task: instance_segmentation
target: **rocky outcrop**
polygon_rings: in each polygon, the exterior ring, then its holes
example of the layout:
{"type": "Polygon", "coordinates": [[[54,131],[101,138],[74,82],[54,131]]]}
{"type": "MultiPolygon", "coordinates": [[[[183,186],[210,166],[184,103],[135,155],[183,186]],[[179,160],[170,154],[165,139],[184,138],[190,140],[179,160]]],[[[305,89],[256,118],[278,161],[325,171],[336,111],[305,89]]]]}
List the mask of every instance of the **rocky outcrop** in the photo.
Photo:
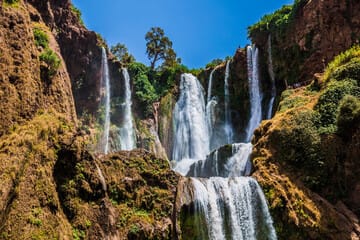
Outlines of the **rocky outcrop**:
{"type": "MultiPolygon", "coordinates": [[[[249,90],[247,68],[247,63],[246,50],[241,48],[236,50],[234,57],[230,61],[230,72],[228,81],[229,85],[230,104],[229,106],[231,114],[231,120],[233,124],[235,134],[234,138],[234,142],[242,142],[246,135],[246,127],[250,113],[249,90]]],[[[215,113],[216,117],[215,128],[222,129],[222,125],[224,124],[224,84],[226,65],[226,61],[216,67],[213,74],[212,91],[212,96],[216,97],[218,102],[215,113]]],[[[213,69],[207,69],[199,74],[199,79],[203,86],[206,93],[207,93],[210,74],[213,69]]]]}
{"type": "Polygon", "coordinates": [[[274,70],[278,87],[283,88],[298,82],[304,82],[312,79],[314,74],[323,71],[325,65],[331,61],[333,57],[346,50],[354,44],[359,43],[360,35],[360,3],[356,0],[351,0],[347,1],[343,0],[330,1],[314,0],[302,0],[297,2],[291,10],[278,13],[274,20],[269,22],[265,19],[259,26],[264,23],[264,27],[257,28],[250,30],[250,37],[255,44],[262,50],[263,55],[263,59],[267,59],[268,38],[271,34],[271,39],[273,50],[273,58],[274,70]]]}
{"type": "Polygon", "coordinates": [[[5,133],[16,124],[22,124],[26,121],[31,119],[40,111],[47,109],[53,109],[66,115],[70,121],[74,122],[76,118],[70,80],[64,61],[62,61],[59,47],[51,32],[40,20],[33,17],[37,12],[29,6],[19,2],[17,7],[5,6],[0,9],[0,15],[1,21],[0,28],[0,83],[1,87],[0,98],[2,105],[0,112],[0,136],[5,133]],[[41,76],[41,61],[38,59],[43,49],[36,47],[33,32],[35,27],[40,28],[45,32],[49,39],[49,48],[57,54],[61,61],[60,66],[54,75],[51,79],[47,79],[41,76]]]}
{"type": "Polygon", "coordinates": [[[281,102],[274,118],[269,121],[264,121],[255,132],[253,140],[254,148],[252,157],[255,170],[254,175],[262,186],[269,203],[279,237],[285,239],[360,239],[359,215],[357,199],[359,182],[358,174],[360,173],[359,162],[359,132],[360,126],[358,121],[360,104],[358,67],[360,66],[359,55],[359,47],[354,47],[341,56],[337,57],[328,69],[324,77],[320,77],[320,81],[309,86],[283,92],[281,102]],[[347,121],[346,128],[341,127],[342,121],[347,121]]]}
{"type": "Polygon", "coordinates": [[[83,141],[81,139],[76,145],[62,150],[59,154],[59,159],[55,167],[55,177],[62,206],[67,217],[74,228],[88,239],[169,239],[174,237],[172,218],[178,176],[170,170],[168,162],[142,150],[138,150],[130,152],[121,152],[95,158],[81,147],[74,147],[83,141]]]}
{"type": "MultiPolygon", "coordinates": [[[[72,87],[78,116],[89,114],[93,116],[97,116],[98,111],[101,98],[100,86],[101,74],[101,46],[105,46],[104,41],[94,32],[88,30],[84,27],[69,0],[63,1],[50,0],[44,1],[29,0],[28,2],[36,8],[40,14],[32,17],[37,19],[41,18],[54,34],[59,46],[72,82],[72,87]]],[[[108,52],[109,58],[109,66],[111,78],[112,92],[113,97],[121,99],[124,97],[120,95],[123,91],[117,91],[123,87],[122,75],[120,71],[121,67],[120,63],[116,61],[112,55],[108,52]]]]}

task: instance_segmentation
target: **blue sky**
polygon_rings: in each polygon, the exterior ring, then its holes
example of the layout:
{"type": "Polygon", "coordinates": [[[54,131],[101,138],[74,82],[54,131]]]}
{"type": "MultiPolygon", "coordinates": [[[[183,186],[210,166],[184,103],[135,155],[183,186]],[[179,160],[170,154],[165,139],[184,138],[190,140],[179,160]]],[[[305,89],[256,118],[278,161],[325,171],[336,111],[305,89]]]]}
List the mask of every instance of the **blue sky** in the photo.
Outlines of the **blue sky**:
{"type": "Polygon", "coordinates": [[[84,22],[88,29],[93,30],[101,34],[110,46],[119,42],[125,44],[128,48],[130,53],[134,55],[137,61],[149,64],[146,54],[146,44],[144,38],[147,31],[154,26],[158,26],[164,29],[166,35],[172,40],[174,49],[178,56],[182,59],[182,63],[191,68],[203,67],[214,58],[223,58],[233,55],[237,47],[242,47],[249,43],[247,36],[247,26],[251,25],[256,22],[265,14],[271,13],[285,4],[292,4],[293,0],[196,0],[104,0],[100,1],[90,0],[73,0],[74,5],[81,10],[84,22]]]}

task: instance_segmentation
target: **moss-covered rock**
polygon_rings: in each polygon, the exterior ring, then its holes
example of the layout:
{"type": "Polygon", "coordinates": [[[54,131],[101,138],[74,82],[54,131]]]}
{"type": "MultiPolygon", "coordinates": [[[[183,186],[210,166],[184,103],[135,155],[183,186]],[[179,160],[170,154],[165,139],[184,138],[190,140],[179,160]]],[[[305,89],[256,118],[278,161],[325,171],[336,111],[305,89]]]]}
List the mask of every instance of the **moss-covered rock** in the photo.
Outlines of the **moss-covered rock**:
{"type": "MultiPolygon", "coordinates": [[[[334,76],[338,72],[345,72],[350,73],[329,81],[322,80],[321,90],[314,90],[314,85],[286,91],[282,96],[277,113],[272,120],[263,122],[259,128],[255,131],[253,140],[254,150],[252,157],[255,168],[254,175],[262,186],[269,202],[270,208],[276,227],[280,239],[353,239],[359,236],[358,213],[355,194],[358,190],[359,182],[356,178],[360,169],[358,163],[359,150],[353,147],[359,144],[359,124],[353,119],[357,119],[358,91],[358,85],[356,80],[349,80],[346,78],[358,78],[351,56],[349,61],[345,61],[332,68],[330,72],[323,77],[334,76]],[[323,131],[331,125],[336,128],[332,131],[323,131]],[[341,126],[340,131],[336,129],[337,125],[341,126]],[[346,128],[343,126],[347,122],[346,128]],[[351,128],[351,132],[346,130],[351,128]]],[[[356,58],[357,54],[351,55],[356,58]]]]}

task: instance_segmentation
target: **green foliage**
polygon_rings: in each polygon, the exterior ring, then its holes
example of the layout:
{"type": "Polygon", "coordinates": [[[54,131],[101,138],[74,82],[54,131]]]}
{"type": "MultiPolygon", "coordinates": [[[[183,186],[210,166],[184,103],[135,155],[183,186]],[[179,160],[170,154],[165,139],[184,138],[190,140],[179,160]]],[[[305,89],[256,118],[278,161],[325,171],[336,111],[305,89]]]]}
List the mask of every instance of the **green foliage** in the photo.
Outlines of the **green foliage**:
{"type": "Polygon", "coordinates": [[[260,19],[260,21],[251,26],[248,27],[248,34],[250,37],[257,33],[262,32],[266,32],[282,30],[286,27],[289,22],[289,16],[291,15],[293,8],[293,6],[289,5],[285,5],[280,9],[271,14],[265,15],[260,19]]]}
{"type": "Polygon", "coordinates": [[[319,120],[319,115],[316,111],[308,110],[297,110],[293,112],[289,112],[283,120],[279,129],[275,130],[271,137],[270,141],[274,145],[275,149],[282,149],[278,151],[276,157],[280,162],[282,161],[287,163],[296,168],[301,168],[305,170],[304,180],[308,186],[314,189],[315,188],[319,187],[326,182],[324,164],[321,149],[321,139],[316,126],[319,120]]]}
{"type": "Polygon", "coordinates": [[[149,72],[149,68],[144,65],[145,64],[134,62],[129,65],[128,69],[134,84],[135,94],[136,98],[140,101],[140,106],[138,107],[142,108],[142,113],[143,111],[145,115],[151,114],[152,110],[152,103],[159,98],[156,92],[154,87],[149,80],[148,76],[149,72]]]}
{"type": "Polygon", "coordinates": [[[207,64],[206,63],[206,68],[213,68],[222,63],[224,61],[221,59],[213,59],[212,61],[207,64]]]}
{"type": "Polygon", "coordinates": [[[82,15],[81,11],[72,4],[71,4],[70,8],[72,12],[76,15],[77,18],[80,23],[80,24],[84,25],[84,23],[81,16],[82,16],[82,15]]]}
{"type": "Polygon", "coordinates": [[[173,67],[182,60],[176,58],[176,54],[172,47],[172,41],[165,35],[164,30],[159,27],[152,27],[149,32],[147,32],[145,36],[146,44],[147,49],[146,52],[151,63],[151,69],[154,70],[156,63],[160,60],[164,60],[163,67],[173,67]]]}
{"type": "Polygon", "coordinates": [[[359,126],[360,120],[360,101],[359,97],[355,97],[350,95],[346,95],[340,102],[337,118],[338,133],[339,135],[347,137],[347,136],[351,135],[352,131],[353,128],[357,127],[358,124],[359,126]]]}
{"type": "Polygon", "coordinates": [[[40,61],[44,62],[46,65],[46,75],[48,78],[52,78],[56,73],[60,65],[61,61],[55,52],[54,52],[50,49],[46,49],[45,51],[41,53],[39,57],[40,59],[40,61]]]}
{"type": "Polygon", "coordinates": [[[13,6],[19,3],[19,0],[4,0],[4,3],[8,5],[13,6]]]}
{"type": "Polygon", "coordinates": [[[344,96],[348,94],[358,96],[360,96],[360,90],[356,83],[356,80],[346,79],[342,81],[337,81],[333,80],[329,83],[326,89],[322,92],[314,109],[320,113],[319,131],[322,133],[334,133],[336,130],[336,119],[339,111],[338,107],[341,100],[344,96]]]}
{"type": "Polygon", "coordinates": [[[130,63],[135,62],[135,59],[133,55],[129,54],[127,47],[126,48],[125,44],[117,43],[116,45],[112,46],[110,50],[112,54],[114,54],[117,58],[124,66],[128,66],[130,63]]]}
{"type": "Polygon", "coordinates": [[[39,28],[34,28],[33,31],[34,36],[35,40],[35,45],[39,47],[40,46],[44,48],[48,48],[49,43],[49,39],[47,35],[44,31],[39,28]]]}
{"type": "MultiPolygon", "coordinates": [[[[327,67],[324,74],[324,79],[325,81],[329,81],[332,76],[331,75],[335,73],[336,77],[335,78],[339,80],[338,77],[342,77],[342,74],[338,73],[335,72],[340,71],[338,68],[343,65],[350,62],[359,64],[360,58],[360,45],[356,45],[354,46],[348,50],[336,56],[333,61],[330,62],[327,67]]],[[[359,71],[359,67],[357,67],[357,71],[359,71]]]]}
{"type": "Polygon", "coordinates": [[[73,228],[72,233],[73,231],[73,236],[74,240],[81,240],[85,239],[86,235],[84,231],[82,230],[76,229],[78,228],[73,228]]]}

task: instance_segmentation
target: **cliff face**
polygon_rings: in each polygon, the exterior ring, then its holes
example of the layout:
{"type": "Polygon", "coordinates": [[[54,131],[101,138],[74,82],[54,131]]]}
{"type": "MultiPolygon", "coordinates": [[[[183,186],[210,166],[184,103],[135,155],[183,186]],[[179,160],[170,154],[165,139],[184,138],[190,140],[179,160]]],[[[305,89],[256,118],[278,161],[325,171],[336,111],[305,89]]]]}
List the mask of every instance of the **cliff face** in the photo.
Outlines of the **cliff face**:
{"type": "MultiPolygon", "coordinates": [[[[39,11],[41,17],[45,23],[54,34],[59,44],[61,52],[65,62],[67,69],[72,81],[72,88],[74,96],[76,108],[78,116],[85,114],[96,116],[101,102],[100,82],[101,78],[101,59],[102,57],[101,46],[106,47],[102,39],[94,32],[88,30],[84,27],[69,0],[63,1],[50,0],[46,1],[41,1],[32,0],[27,1],[39,11]]],[[[111,85],[117,90],[122,88],[123,84],[122,73],[118,70],[122,67],[108,52],[109,66],[111,78],[111,85]]],[[[124,91],[112,91],[112,96],[122,99],[124,97],[118,94],[124,91]]]]}
{"type": "Polygon", "coordinates": [[[271,36],[271,40],[273,51],[273,56],[274,70],[278,86],[283,88],[294,83],[307,81],[312,79],[314,74],[322,72],[326,64],[341,52],[347,49],[356,43],[359,43],[360,35],[360,1],[352,0],[347,1],[343,0],[330,1],[314,0],[301,0],[296,3],[292,10],[283,11],[283,13],[275,14],[273,20],[265,20],[258,25],[250,29],[250,36],[252,40],[258,47],[262,49],[264,59],[267,59],[268,37],[271,36]]]}
{"type": "Polygon", "coordinates": [[[32,119],[38,111],[46,109],[53,109],[66,115],[71,122],[76,119],[70,79],[65,65],[61,58],[59,47],[54,37],[49,30],[36,16],[37,12],[30,6],[18,3],[17,7],[4,6],[0,10],[1,23],[0,28],[0,79],[1,89],[0,98],[2,105],[0,112],[0,136],[7,132],[10,128],[17,124],[21,124],[28,120],[32,119]],[[41,61],[38,59],[42,52],[42,48],[36,47],[33,32],[35,28],[40,28],[48,35],[49,41],[49,48],[57,54],[61,61],[60,65],[52,79],[50,80],[41,75],[41,61]]]}
{"type": "Polygon", "coordinates": [[[252,158],[256,170],[254,174],[263,188],[268,199],[280,239],[359,239],[360,233],[358,203],[359,183],[359,132],[360,102],[359,87],[360,47],[355,47],[338,57],[328,67],[324,76],[320,77],[318,81],[309,86],[283,92],[277,113],[272,120],[263,122],[255,132],[253,140],[254,150],[252,158]]]}

